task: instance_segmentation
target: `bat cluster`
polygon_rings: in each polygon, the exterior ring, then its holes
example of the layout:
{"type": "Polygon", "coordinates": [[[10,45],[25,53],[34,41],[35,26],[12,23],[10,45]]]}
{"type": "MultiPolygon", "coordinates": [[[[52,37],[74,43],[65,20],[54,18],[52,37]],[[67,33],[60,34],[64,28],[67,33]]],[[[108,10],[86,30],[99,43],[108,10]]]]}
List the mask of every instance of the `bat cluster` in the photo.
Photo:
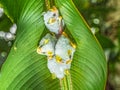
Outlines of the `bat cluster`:
{"type": "Polygon", "coordinates": [[[39,54],[46,55],[48,60],[47,65],[48,68],[50,72],[56,76],[56,77],[60,79],[64,78],[65,75],[69,73],[68,72],[71,66],[71,64],[75,50],[76,47],[70,40],[63,30],[64,25],[64,21],[60,15],[59,17],[59,13],[56,7],[53,7],[53,8],[46,12],[45,12],[43,16],[44,16],[44,22],[49,31],[55,33],[55,35],[53,35],[49,33],[44,36],[39,43],[39,45],[37,49],[37,53],[39,54]],[[58,36],[60,37],[57,37],[58,36]]]}

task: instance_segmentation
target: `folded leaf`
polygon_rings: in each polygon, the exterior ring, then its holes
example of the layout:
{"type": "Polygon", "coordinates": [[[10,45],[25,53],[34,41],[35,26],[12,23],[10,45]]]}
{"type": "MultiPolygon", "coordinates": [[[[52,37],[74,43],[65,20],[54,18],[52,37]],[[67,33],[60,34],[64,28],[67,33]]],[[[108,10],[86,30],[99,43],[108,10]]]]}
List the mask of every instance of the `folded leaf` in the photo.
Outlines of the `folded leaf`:
{"type": "Polygon", "coordinates": [[[39,41],[40,38],[42,34],[46,33],[46,32],[43,20],[43,15],[42,17],[43,10],[44,0],[1,0],[0,2],[1,2],[7,14],[13,21],[13,22],[17,23],[17,28],[18,26],[17,32],[16,39],[12,48],[7,59],[3,65],[1,69],[0,78],[0,90],[30,90],[28,89],[37,90],[44,90],[48,89],[55,90],[59,88],[60,88],[60,86],[58,80],[53,80],[51,77],[51,75],[47,67],[47,58],[44,56],[39,55],[36,51],[39,41]]]}
{"type": "Polygon", "coordinates": [[[71,70],[71,76],[73,88],[73,90],[103,90],[105,89],[106,75],[107,70],[105,57],[101,48],[101,47],[95,37],[91,32],[88,26],[84,20],[81,15],[76,8],[73,3],[72,0],[56,0],[56,4],[59,9],[60,9],[61,15],[62,15],[65,22],[66,26],[68,29],[69,35],[72,35],[76,43],[76,51],[74,55],[74,60],[73,58],[72,66],[70,72],[71,70]]]}
{"type": "MultiPolygon", "coordinates": [[[[42,35],[46,33],[42,15],[44,3],[44,0],[12,0],[2,0],[0,1],[4,7],[6,11],[8,16],[10,16],[13,21],[17,23],[18,28],[15,42],[7,59],[3,65],[1,69],[0,78],[0,90],[30,90],[28,89],[35,90],[58,90],[62,87],[60,87],[58,79],[52,79],[49,71],[47,67],[47,60],[45,56],[38,55],[36,51],[38,43],[39,43],[39,39],[42,35]]],[[[74,90],[103,90],[105,86],[106,76],[106,61],[102,50],[101,47],[91,32],[83,19],[75,7],[72,1],[70,0],[56,0],[56,4],[60,10],[68,30],[66,31],[69,35],[67,36],[72,36],[76,44],[76,51],[73,58],[71,70],[70,69],[72,83],[68,80],[68,84],[72,84],[74,90]]],[[[69,89],[70,88],[66,88],[66,90],[69,89]]]]}

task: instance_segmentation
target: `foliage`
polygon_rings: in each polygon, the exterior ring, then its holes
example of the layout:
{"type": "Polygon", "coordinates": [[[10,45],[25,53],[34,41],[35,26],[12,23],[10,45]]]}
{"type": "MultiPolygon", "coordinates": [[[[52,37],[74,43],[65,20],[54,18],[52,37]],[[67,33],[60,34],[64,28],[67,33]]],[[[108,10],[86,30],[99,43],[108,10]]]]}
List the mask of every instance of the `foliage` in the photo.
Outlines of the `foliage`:
{"type": "MultiPolygon", "coordinates": [[[[61,83],[64,85],[60,85],[58,79],[52,79],[49,71],[46,64],[47,60],[45,56],[39,55],[36,52],[37,46],[41,37],[46,34],[47,31],[44,25],[42,14],[42,12],[47,9],[44,8],[45,4],[44,0],[23,0],[16,0],[18,1],[10,0],[1,0],[1,4],[2,4],[7,14],[13,22],[17,23],[18,28],[15,42],[14,43],[8,56],[1,69],[0,84],[0,89],[3,90],[9,89],[14,90],[24,90],[28,89],[37,90],[57,90],[61,88],[64,90],[71,90],[68,85],[64,83],[61,83]]],[[[66,32],[68,36],[73,38],[73,40],[76,44],[77,48],[74,57],[70,71],[71,76],[70,77],[72,81],[72,82],[66,77],[66,80],[62,79],[65,83],[65,80],[68,84],[72,83],[73,88],[73,90],[75,89],[84,90],[101,90],[105,89],[107,67],[105,57],[102,49],[95,37],[90,30],[90,29],[83,18],[80,13],[77,9],[74,4],[71,0],[55,0],[55,4],[58,8],[65,21],[66,27],[66,32]]]]}

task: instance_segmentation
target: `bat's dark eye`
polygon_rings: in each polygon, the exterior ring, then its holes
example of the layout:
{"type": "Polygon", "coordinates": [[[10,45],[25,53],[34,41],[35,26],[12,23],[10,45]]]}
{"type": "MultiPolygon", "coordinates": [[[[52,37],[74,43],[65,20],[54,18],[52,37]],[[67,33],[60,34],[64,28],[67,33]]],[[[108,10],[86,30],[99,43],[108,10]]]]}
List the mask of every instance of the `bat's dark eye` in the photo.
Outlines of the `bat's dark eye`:
{"type": "Polygon", "coordinates": [[[55,12],[53,15],[54,16],[56,16],[55,12]]]}

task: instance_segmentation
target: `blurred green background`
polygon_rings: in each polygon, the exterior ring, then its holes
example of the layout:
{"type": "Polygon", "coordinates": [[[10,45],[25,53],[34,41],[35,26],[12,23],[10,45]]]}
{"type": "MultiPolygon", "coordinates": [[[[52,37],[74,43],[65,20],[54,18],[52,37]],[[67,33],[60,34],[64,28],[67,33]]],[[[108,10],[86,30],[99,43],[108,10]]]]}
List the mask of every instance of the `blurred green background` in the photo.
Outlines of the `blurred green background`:
{"type": "MultiPolygon", "coordinates": [[[[106,90],[120,90],[120,0],[73,0],[73,1],[77,8],[81,13],[82,15],[85,19],[89,25],[92,31],[95,35],[100,43],[105,53],[107,62],[108,64],[108,78],[106,88],[106,90]]],[[[6,41],[1,38],[0,39],[0,68],[6,59],[8,54],[9,54],[10,49],[14,41],[6,41]]],[[[9,29],[12,25],[12,23],[8,17],[4,14],[0,17],[0,31],[9,31],[9,29]]]]}

